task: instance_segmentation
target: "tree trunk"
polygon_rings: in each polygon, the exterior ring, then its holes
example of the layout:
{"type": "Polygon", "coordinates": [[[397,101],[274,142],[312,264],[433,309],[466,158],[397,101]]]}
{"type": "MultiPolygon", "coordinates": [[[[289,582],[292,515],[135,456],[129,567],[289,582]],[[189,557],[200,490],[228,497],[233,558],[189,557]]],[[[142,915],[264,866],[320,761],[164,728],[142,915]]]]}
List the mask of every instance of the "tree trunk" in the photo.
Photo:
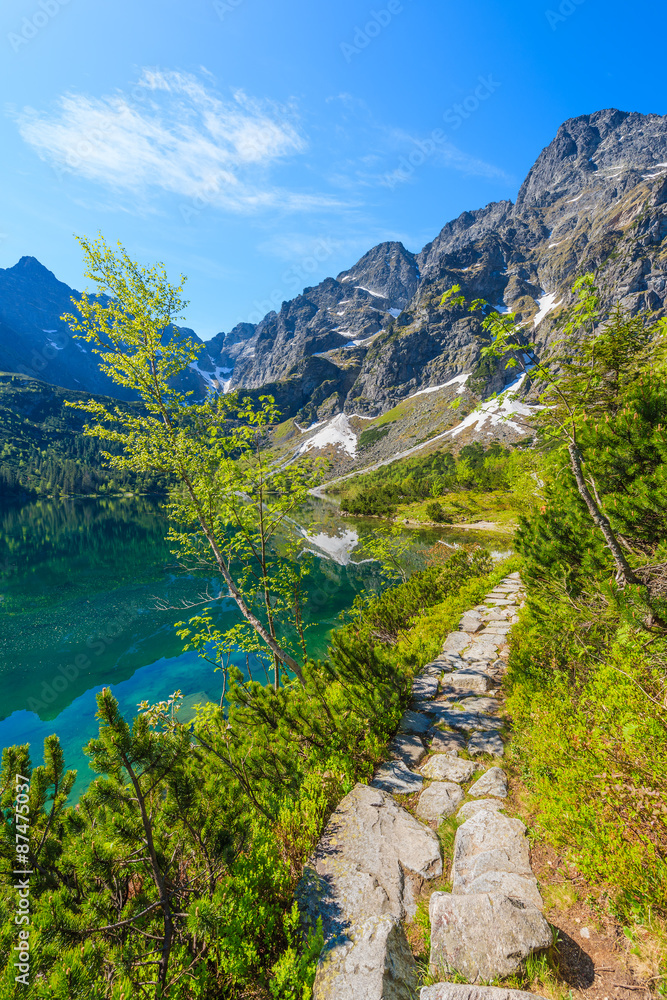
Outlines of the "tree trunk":
{"type": "Polygon", "coordinates": [[[585,480],[581,466],[582,457],[576,443],[570,443],[568,447],[572,469],[576,482],[578,490],[594,522],[603,534],[607,546],[611,552],[616,566],[616,580],[620,587],[640,584],[629,564],[615,535],[608,519],[601,511],[591,495],[585,480]]]}

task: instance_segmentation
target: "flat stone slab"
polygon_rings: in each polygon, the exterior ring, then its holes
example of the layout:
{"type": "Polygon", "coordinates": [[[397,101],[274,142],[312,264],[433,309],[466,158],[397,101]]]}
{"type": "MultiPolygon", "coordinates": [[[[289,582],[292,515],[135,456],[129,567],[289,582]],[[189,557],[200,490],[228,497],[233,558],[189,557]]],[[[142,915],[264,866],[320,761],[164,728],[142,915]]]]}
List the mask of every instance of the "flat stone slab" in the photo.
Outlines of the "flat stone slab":
{"type": "Polygon", "coordinates": [[[532,904],[496,893],[484,893],[462,896],[435,891],[430,898],[431,945],[430,966],[433,975],[442,969],[460,972],[468,981],[487,980],[508,976],[517,971],[523,962],[531,953],[548,948],[552,942],[551,930],[541,911],[532,904]]]}
{"type": "Polygon", "coordinates": [[[464,821],[469,819],[477,813],[484,809],[499,810],[504,808],[504,804],[496,799],[484,799],[465,803],[459,810],[457,816],[464,821]]]}
{"type": "Polygon", "coordinates": [[[466,732],[470,732],[497,729],[499,719],[484,714],[454,709],[444,704],[439,706],[436,702],[433,707],[433,714],[438,722],[456,729],[466,732]]]}
{"type": "Polygon", "coordinates": [[[504,744],[499,732],[496,730],[491,730],[484,732],[477,732],[473,734],[468,743],[468,751],[471,755],[484,754],[488,754],[495,757],[503,757],[505,748],[504,744]]]}
{"type": "Polygon", "coordinates": [[[446,639],[443,645],[443,652],[448,652],[459,653],[469,645],[471,640],[469,635],[465,632],[461,631],[457,631],[449,634],[446,639]]]}
{"type": "Polygon", "coordinates": [[[426,750],[419,736],[415,734],[398,734],[393,738],[389,744],[388,749],[389,756],[393,759],[399,760],[408,766],[416,766],[426,754],[426,750]]]}
{"type": "Polygon", "coordinates": [[[529,992],[499,987],[488,987],[454,983],[445,982],[422,988],[420,994],[420,1000],[545,1000],[540,996],[529,992]]]}
{"type": "Polygon", "coordinates": [[[459,750],[466,749],[466,738],[462,732],[446,732],[434,727],[425,734],[425,739],[430,742],[429,746],[432,753],[444,753],[456,757],[459,750]]]}
{"type": "Polygon", "coordinates": [[[479,617],[473,618],[464,616],[459,623],[460,630],[469,634],[478,632],[483,626],[483,622],[479,617]]]}
{"type": "Polygon", "coordinates": [[[468,711],[474,711],[486,714],[493,714],[499,710],[500,704],[496,698],[488,697],[466,697],[461,700],[461,704],[463,704],[468,711]]]}
{"type": "Polygon", "coordinates": [[[492,661],[496,659],[498,655],[498,644],[485,641],[485,643],[476,643],[463,653],[463,659],[472,660],[483,660],[492,661]]]}
{"type": "Polygon", "coordinates": [[[431,726],[431,722],[426,715],[408,710],[403,715],[399,724],[399,732],[403,732],[421,734],[427,732],[431,726]]]}
{"type": "Polygon", "coordinates": [[[416,810],[416,815],[421,819],[439,824],[447,817],[454,814],[464,798],[464,793],[458,784],[450,781],[435,781],[421,793],[416,810]]]}
{"type": "Polygon", "coordinates": [[[423,786],[423,776],[410,770],[402,760],[394,760],[381,765],[376,772],[373,781],[369,784],[374,788],[393,794],[411,794],[420,790],[423,786]]]}
{"type": "Polygon", "coordinates": [[[425,880],[437,877],[443,872],[437,835],[395,802],[392,797],[379,789],[357,784],[338,806],[331,817],[297,887],[296,897],[304,926],[313,930],[321,916],[325,941],[315,982],[314,995],[319,1000],[355,1000],[360,994],[372,1000],[390,996],[408,1000],[416,986],[414,965],[401,921],[414,918],[416,908],[407,872],[425,880]]]}
{"type": "Polygon", "coordinates": [[[491,795],[497,796],[503,798],[507,797],[507,778],[504,771],[498,767],[492,767],[469,789],[469,794],[476,797],[491,795]]]}
{"type": "Polygon", "coordinates": [[[467,691],[474,691],[475,693],[484,694],[492,687],[492,683],[488,675],[480,671],[475,671],[467,669],[461,669],[455,671],[446,678],[445,690],[453,689],[455,691],[463,689],[467,691]]]}
{"type": "Polygon", "coordinates": [[[437,695],[439,683],[437,677],[427,675],[422,672],[414,678],[412,688],[412,698],[417,700],[431,700],[437,695]]]}
{"type": "Polygon", "coordinates": [[[422,773],[425,777],[439,781],[462,783],[470,780],[476,771],[476,767],[473,762],[452,757],[446,754],[436,754],[428,760],[421,769],[422,773]]]}

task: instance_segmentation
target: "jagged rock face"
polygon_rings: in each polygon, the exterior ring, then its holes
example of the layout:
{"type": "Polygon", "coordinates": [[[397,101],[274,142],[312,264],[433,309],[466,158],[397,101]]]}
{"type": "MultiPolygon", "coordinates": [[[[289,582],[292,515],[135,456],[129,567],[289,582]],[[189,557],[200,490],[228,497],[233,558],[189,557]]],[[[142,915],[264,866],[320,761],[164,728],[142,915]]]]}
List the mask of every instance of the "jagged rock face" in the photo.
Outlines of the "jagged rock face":
{"type": "Polygon", "coordinates": [[[373,249],[349,271],[341,273],[337,279],[329,278],[282,305],[279,313],[271,312],[258,325],[254,335],[240,355],[234,374],[233,385],[256,387],[284,379],[303,358],[343,349],[337,360],[340,368],[346,366],[345,350],[355,347],[381,330],[393,316],[398,314],[415,293],[418,281],[415,258],[398,243],[385,243],[373,249]]]}
{"type": "MultiPolygon", "coordinates": [[[[595,270],[605,305],[617,301],[632,314],[643,308],[664,311],[667,291],[667,116],[637,114],[610,109],[568,120],[536,160],[513,203],[505,200],[461,215],[445,225],[436,238],[415,256],[397,242],[383,243],[369,251],[353,267],[308,289],[255,324],[242,324],[208,342],[195,368],[183,376],[183,386],[201,396],[206,390],[228,387],[273,393],[284,417],[297,415],[304,422],[329,418],[343,411],[368,417],[378,415],[424,387],[443,385],[460,373],[474,373],[466,387],[477,397],[499,392],[515,377],[511,370],[481,362],[480,323],[464,311],[440,308],[443,291],[458,283],[468,299],[483,298],[501,310],[513,310],[539,350],[552,339],[559,306],[572,302],[570,288],[578,275],[595,270]]],[[[24,258],[14,267],[0,272],[0,370],[29,372],[46,381],[71,388],[129,397],[98,370],[96,357],[58,320],[74,292],[32,258],[24,258]]]]}
{"type": "MultiPolygon", "coordinates": [[[[260,323],[233,376],[238,384],[257,385],[288,374],[307,352],[322,354],[348,375],[356,367],[350,389],[327,403],[330,410],[343,406],[348,413],[379,414],[422,387],[443,384],[461,372],[476,372],[471,387],[483,395],[501,391],[514,375],[502,369],[486,370],[480,363],[479,323],[467,314],[439,307],[443,291],[458,283],[468,299],[482,297],[502,311],[512,310],[541,347],[551,338],[557,307],[571,301],[570,288],[578,274],[596,270],[605,302],[620,301],[632,314],[642,308],[665,309],[667,280],[667,117],[609,110],[568,120],[538,157],[521,188],[515,206],[509,201],[494,203],[447,223],[435,239],[415,257],[397,243],[379,245],[364,256],[354,267],[306,292],[260,323]],[[341,351],[341,342],[363,341],[341,351]]],[[[318,417],[318,403],[308,413],[318,417]]]]}
{"type": "MultiPolygon", "coordinates": [[[[34,258],[25,256],[12,268],[0,269],[0,370],[21,373],[62,387],[102,394],[125,400],[136,399],[132,392],[116,384],[100,370],[98,357],[86,342],[76,338],[66,323],[61,320],[61,315],[75,312],[71,298],[80,298],[80,293],[57,279],[55,275],[34,258]]],[[[194,370],[189,370],[178,377],[178,386],[184,391],[193,390],[199,399],[213,382],[194,370]]],[[[201,370],[214,373],[215,367],[204,349],[198,362],[201,370]]],[[[191,329],[179,328],[178,335],[201,343],[191,329]]]]}

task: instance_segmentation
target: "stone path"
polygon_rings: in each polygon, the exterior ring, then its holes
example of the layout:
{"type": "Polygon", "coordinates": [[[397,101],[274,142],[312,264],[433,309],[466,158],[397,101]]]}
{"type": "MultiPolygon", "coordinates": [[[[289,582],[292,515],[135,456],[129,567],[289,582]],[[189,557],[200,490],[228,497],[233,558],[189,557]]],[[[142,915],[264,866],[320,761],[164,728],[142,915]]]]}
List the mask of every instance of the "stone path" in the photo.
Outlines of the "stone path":
{"type": "MultiPolygon", "coordinates": [[[[311,926],[322,916],[325,942],[314,988],[313,1000],[413,1000],[417,995],[416,972],[404,928],[416,915],[415,899],[425,882],[443,873],[436,829],[445,818],[457,814],[463,821],[455,836],[451,892],[433,892],[430,897],[431,945],[431,974],[459,972],[472,984],[512,974],[529,954],[552,944],[551,931],[542,913],[542,901],[530,865],[525,825],[502,814],[508,779],[495,761],[480,762],[481,755],[502,758],[504,745],[499,686],[509,652],[506,637],[523,602],[522,584],[517,573],[509,575],[478,606],[465,612],[456,631],[447,636],[441,654],[414,679],[411,704],[389,746],[390,761],[379,767],[370,786],[357,785],[333,814],[297,892],[301,911],[311,926]],[[392,796],[419,794],[414,818],[392,796]],[[465,750],[474,761],[458,757],[465,750]]],[[[531,996],[518,991],[444,983],[421,989],[421,1000],[505,1000],[531,996]]]]}

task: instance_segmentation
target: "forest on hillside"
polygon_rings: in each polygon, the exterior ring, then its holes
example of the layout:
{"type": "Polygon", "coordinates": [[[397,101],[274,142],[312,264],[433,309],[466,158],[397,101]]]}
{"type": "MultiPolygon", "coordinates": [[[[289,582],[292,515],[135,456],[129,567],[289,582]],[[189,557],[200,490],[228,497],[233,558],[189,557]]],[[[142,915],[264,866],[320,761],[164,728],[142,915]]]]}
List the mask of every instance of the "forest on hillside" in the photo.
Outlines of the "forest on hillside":
{"type": "MultiPolygon", "coordinates": [[[[89,398],[89,394],[64,389],[18,375],[0,375],[0,500],[34,499],[39,497],[111,495],[126,492],[152,493],[165,491],[166,485],[159,475],[131,473],[107,468],[98,439],[82,434],[88,417],[65,403],[89,398]]],[[[131,411],[133,405],[114,401],[114,405],[131,411]]]]}

